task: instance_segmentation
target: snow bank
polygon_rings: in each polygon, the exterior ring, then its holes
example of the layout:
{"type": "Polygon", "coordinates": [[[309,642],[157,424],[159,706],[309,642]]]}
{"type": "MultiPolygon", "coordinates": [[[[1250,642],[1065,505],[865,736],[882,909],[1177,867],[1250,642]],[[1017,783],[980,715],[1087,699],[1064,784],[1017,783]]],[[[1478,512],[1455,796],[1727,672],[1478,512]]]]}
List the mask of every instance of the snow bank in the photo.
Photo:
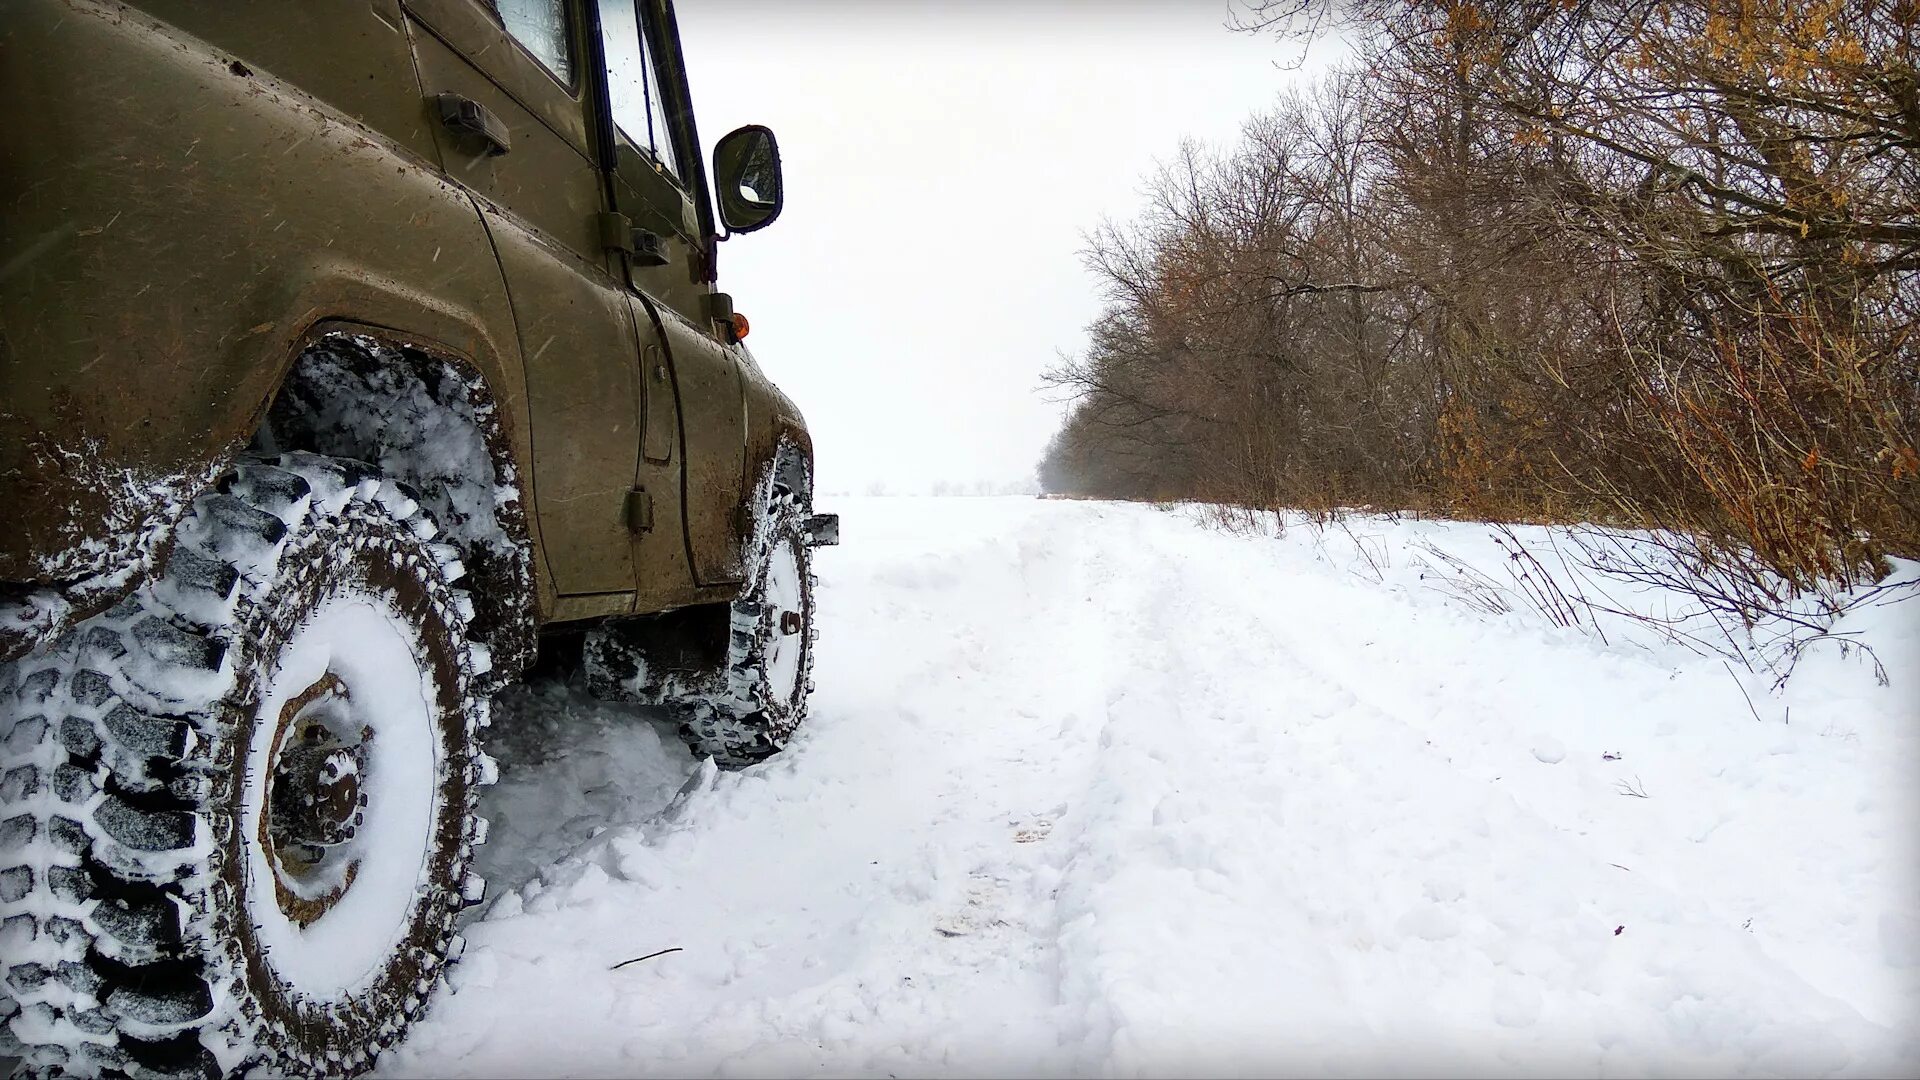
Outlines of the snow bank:
{"type": "Polygon", "coordinates": [[[547,685],[499,702],[489,879],[512,888],[484,909],[448,997],[383,1069],[390,1075],[1382,1074],[1877,1075],[1920,1072],[1920,830],[1912,778],[1920,773],[1920,606],[1857,614],[1892,678],[1883,688],[1857,655],[1814,652],[1782,689],[1660,640],[1570,631],[1524,609],[1489,613],[1435,588],[1411,557],[1427,541],[1491,573],[1502,556],[1481,526],[1363,520],[1338,541],[1297,528],[1278,538],[1222,535],[1182,513],[1054,499],[844,499],[845,546],[819,553],[821,633],[811,725],[783,757],[737,774],[701,769],[654,720],[547,685]]]}

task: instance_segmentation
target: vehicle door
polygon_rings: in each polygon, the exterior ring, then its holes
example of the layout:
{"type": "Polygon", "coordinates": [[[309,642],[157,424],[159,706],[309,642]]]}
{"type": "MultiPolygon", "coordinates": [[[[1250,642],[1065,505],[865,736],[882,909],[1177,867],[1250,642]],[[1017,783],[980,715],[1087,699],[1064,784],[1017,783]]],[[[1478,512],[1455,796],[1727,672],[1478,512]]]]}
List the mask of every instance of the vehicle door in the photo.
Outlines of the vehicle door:
{"type": "Polygon", "coordinates": [[[710,271],[714,233],[695,126],[671,7],[667,0],[587,0],[595,5],[606,69],[611,118],[613,203],[634,229],[627,274],[636,322],[655,339],[647,344],[647,404],[645,447],[637,486],[671,483],[683,493],[683,533],[687,558],[699,585],[727,584],[741,580],[745,528],[741,513],[746,486],[744,383],[734,347],[716,336],[710,271]]]}
{"type": "Polygon", "coordinates": [[[642,401],[640,344],[618,255],[609,252],[602,232],[608,194],[591,133],[591,52],[579,12],[566,0],[404,0],[430,123],[447,173],[474,191],[506,281],[525,365],[537,519],[550,574],[561,596],[601,595],[593,614],[630,611],[636,579],[629,496],[640,460],[642,401]]]}

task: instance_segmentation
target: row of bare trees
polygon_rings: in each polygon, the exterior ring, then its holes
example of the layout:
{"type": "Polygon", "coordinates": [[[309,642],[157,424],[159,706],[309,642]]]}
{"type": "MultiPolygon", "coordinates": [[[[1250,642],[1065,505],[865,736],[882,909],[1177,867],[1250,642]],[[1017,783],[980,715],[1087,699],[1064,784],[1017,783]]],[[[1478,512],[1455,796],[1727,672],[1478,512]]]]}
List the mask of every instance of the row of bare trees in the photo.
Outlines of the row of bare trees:
{"type": "Polygon", "coordinates": [[[1219,153],[1188,145],[1154,177],[1142,216],[1092,233],[1085,255],[1106,294],[1085,348],[1048,373],[1077,403],[1040,467],[1047,490],[1123,498],[1196,498],[1254,507],[1381,506],[1507,520],[1597,521],[1681,530],[1713,551],[1748,551],[1791,585],[1878,576],[1884,554],[1920,555],[1920,83],[1915,64],[1920,4],[1906,0],[1255,0],[1245,20],[1253,30],[1343,34],[1354,62],[1247,124],[1239,144],[1219,153]]]}

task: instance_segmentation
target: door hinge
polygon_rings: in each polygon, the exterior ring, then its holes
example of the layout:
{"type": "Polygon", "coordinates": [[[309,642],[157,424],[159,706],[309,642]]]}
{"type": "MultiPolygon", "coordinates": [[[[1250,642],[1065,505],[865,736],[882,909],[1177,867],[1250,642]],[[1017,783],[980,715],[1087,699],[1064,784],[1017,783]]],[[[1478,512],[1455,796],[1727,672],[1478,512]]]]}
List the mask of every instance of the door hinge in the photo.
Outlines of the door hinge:
{"type": "Polygon", "coordinates": [[[603,212],[597,215],[601,243],[604,248],[629,253],[633,252],[633,230],[630,217],[617,212],[603,212]]]}
{"type": "Polygon", "coordinates": [[[654,524],[653,501],[650,494],[643,488],[637,488],[630,491],[627,497],[626,508],[627,524],[631,533],[643,533],[651,530],[654,524]]]}
{"type": "Polygon", "coordinates": [[[665,265],[670,261],[663,238],[658,234],[634,226],[629,216],[616,212],[603,212],[597,215],[598,228],[602,247],[626,254],[634,266],[649,267],[665,265]]]}
{"type": "Polygon", "coordinates": [[[664,266],[670,261],[663,238],[658,234],[637,228],[632,231],[632,247],[630,258],[634,265],[646,267],[664,266]]]}

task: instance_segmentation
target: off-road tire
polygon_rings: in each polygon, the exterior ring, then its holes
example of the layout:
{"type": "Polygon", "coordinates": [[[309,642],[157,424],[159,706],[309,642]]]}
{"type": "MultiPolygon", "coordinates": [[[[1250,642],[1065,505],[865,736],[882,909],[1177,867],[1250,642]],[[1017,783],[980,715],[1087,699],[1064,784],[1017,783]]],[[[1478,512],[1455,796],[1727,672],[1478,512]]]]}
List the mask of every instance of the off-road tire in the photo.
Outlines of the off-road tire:
{"type": "MultiPolygon", "coordinates": [[[[361,463],[306,454],[242,461],[187,513],[162,572],[119,604],[51,645],[0,667],[0,951],[6,980],[0,1022],[28,1070],[49,1074],[218,1075],[252,1072],[343,1075],[362,1071],[418,1017],[448,958],[457,953],[456,912],[479,899],[482,884],[468,869],[486,826],[474,811],[479,786],[492,781],[494,764],[477,748],[488,705],[472,689],[488,658],[466,635],[471,603],[453,584],[463,572],[452,548],[433,542],[435,527],[408,494],[361,463]],[[433,762],[403,769],[405,777],[430,777],[431,826],[421,829],[419,886],[392,902],[391,938],[374,943],[366,983],[317,1001],[281,977],[250,916],[263,893],[241,823],[262,787],[247,780],[267,718],[258,714],[278,684],[308,620],[357,606],[373,611],[408,646],[394,665],[422,680],[406,709],[433,762]]],[[[261,846],[267,835],[265,803],[254,812],[261,846]]],[[[280,711],[282,733],[297,701],[280,711]]],[[[283,733],[266,743],[277,756],[283,733]]]]}
{"type": "Polygon", "coordinates": [[[751,539],[747,560],[748,578],[741,596],[730,606],[728,647],[720,685],[715,692],[667,703],[679,721],[680,734],[697,756],[712,756],[719,764],[736,768],[760,762],[783,749],[805,718],[810,694],[815,635],[814,586],[805,526],[807,511],[798,494],[776,486],[751,539]],[[776,670],[777,650],[785,646],[798,649],[790,678],[776,670]],[[782,558],[791,558],[793,596],[776,598],[782,576],[779,565],[782,558]],[[799,627],[782,630],[782,616],[790,612],[798,616],[799,627]]]}
{"type": "Polygon", "coordinates": [[[713,757],[722,766],[741,767],[762,761],[783,749],[806,717],[815,640],[814,585],[805,525],[807,511],[797,493],[775,486],[751,538],[747,555],[747,580],[741,596],[730,606],[727,651],[718,686],[713,691],[666,703],[679,722],[679,732],[696,755],[713,757]],[[777,649],[797,648],[790,677],[776,670],[777,649]],[[790,597],[778,598],[782,558],[791,559],[790,597]],[[782,629],[782,617],[789,612],[798,616],[799,626],[782,629]]]}
{"type": "Polygon", "coordinates": [[[728,767],[745,767],[781,751],[805,718],[810,691],[815,622],[805,504],[800,494],[769,479],[762,490],[763,513],[757,517],[746,551],[746,578],[741,595],[725,610],[724,643],[692,649],[671,635],[636,635],[617,623],[588,633],[583,644],[583,670],[588,691],[605,700],[634,702],[663,709],[677,722],[679,732],[694,753],[728,767]]]}

